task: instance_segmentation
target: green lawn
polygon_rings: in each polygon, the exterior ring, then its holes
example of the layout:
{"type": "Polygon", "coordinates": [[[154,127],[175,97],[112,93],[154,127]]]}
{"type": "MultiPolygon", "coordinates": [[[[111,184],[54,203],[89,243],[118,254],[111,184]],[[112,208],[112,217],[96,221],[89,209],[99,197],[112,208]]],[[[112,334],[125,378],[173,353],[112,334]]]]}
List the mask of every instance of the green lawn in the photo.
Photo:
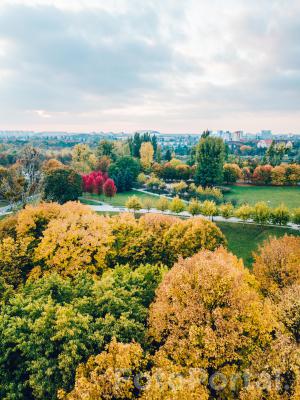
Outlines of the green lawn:
{"type": "Polygon", "coordinates": [[[128,198],[134,195],[137,196],[143,203],[143,200],[148,199],[150,198],[153,202],[154,207],[159,198],[158,196],[154,196],[152,195],[139,192],[140,191],[131,190],[131,191],[120,193],[118,193],[112,198],[111,199],[103,195],[96,195],[87,193],[82,196],[81,201],[82,203],[87,204],[98,204],[94,201],[100,201],[109,204],[113,206],[125,206],[126,202],[127,202],[128,198]]]}
{"type": "Polygon", "coordinates": [[[229,200],[236,199],[240,203],[247,202],[250,204],[254,204],[259,201],[266,201],[272,207],[277,206],[281,203],[283,203],[290,208],[300,207],[300,187],[276,187],[254,186],[228,186],[232,190],[227,194],[225,194],[225,199],[229,200]]]}
{"type": "Polygon", "coordinates": [[[9,203],[4,200],[0,200],[0,207],[4,207],[8,205],[9,203]]]}
{"type": "Polygon", "coordinates": [[[270,236],[280,237],[287,233],[288,234],[299,235],[300,232],[288,228],[266,227],[261,227],[257,225],[240,224],[223,222],[217,222],[216,224],[218,225],[226,237],[228,242],[228,246],[229,250],[240,258],[243,258],[245,266],[251,267],[253,260],[252,256],[252,252],[256,250],[260,244],[270,236]]]}

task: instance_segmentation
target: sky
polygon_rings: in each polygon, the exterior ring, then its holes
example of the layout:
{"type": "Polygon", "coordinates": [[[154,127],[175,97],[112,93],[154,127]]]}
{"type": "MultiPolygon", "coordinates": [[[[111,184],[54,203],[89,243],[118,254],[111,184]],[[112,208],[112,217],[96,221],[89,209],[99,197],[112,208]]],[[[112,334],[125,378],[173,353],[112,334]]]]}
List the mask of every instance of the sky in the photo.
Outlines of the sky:
{"type": "Polygon", "coordinates": [[[300,0],[63,0],[0,0],[0,130],[75,131],[131,131],[149,129],[168,133],[177,132],[199,133],[205,129],[242,130],[254,132],[269,128],[276,133],[289,132],[300,133],[300,0]]]}

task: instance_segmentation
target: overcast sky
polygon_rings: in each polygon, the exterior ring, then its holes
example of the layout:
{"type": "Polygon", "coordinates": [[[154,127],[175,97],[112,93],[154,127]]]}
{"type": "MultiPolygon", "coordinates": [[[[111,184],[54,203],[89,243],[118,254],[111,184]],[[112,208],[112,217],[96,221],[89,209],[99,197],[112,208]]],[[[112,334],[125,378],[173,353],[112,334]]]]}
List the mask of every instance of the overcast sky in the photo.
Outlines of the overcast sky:
{"type": "Polygon", "coordinates": [[[199,132],[206,128],[254,131],[271,128],[274,132],[300,132],[300,0],[59,0],[0,0],[0,129],[66,130],[81,131],[156,129],[165,132],[199,132]]]}

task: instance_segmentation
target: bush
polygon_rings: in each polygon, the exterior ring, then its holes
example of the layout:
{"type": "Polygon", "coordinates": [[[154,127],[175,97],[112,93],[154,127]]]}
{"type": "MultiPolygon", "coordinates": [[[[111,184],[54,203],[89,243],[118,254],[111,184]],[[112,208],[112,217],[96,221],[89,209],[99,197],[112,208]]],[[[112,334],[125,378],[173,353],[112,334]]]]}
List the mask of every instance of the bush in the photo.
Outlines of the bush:
{"type": "Polygon", "coordinates": [[[281,204],[276,208],[271,211],[271,220],[273,224],[284,225],[286,225],[290,220],[290,213],[287,207],[283,204],[281,204]]]}

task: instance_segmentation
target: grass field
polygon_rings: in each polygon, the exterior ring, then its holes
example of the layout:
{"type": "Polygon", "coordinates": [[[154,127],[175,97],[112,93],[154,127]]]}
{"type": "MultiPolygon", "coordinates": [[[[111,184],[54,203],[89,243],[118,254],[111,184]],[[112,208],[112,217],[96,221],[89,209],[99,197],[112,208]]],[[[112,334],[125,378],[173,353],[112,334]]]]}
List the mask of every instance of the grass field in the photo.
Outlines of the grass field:
{"type": "Polygon", "coordinates": [[[292,230],[288,228],[266,227],[261,227],[257,225],[240,224],[223,222],[217,222],[217,224],[225,235],[228,242],[228,246],[229,250],[240,258],[243,258],[244,263],[247,267],[251,267],[253,260],[252,256],[252,252],[256,250],[260,244],[270,236],[280,237],[287,233],[288,234],[299,235],[300,233],[299,231],[292,230]]]}
{"type": "Polygon", "coordinates": [[[81,202],[87,204],[98,204],[94,201],[98,201],[109,204],[113,206],[125,206],[126,202],[127,202],[128,198],[134,195],[138,197],[142,203],[145,199],[150,199],[153,201],[153,205],[154,207],[159,198],[158,196],[152,196],[152,195],[139,192],[139,191],[132,190],[127,192],[122,193],[118,193],[112,198],[111,199],[103,195],[85,194],[81,197],[81,202]]]}
{"type": "Polygon", "coordinates": [[[276,187],[254,186],[228,186],[231,188],[231,192],[225,195],[225,199],[229,200],[236,199],[240,203],[247,202],[250,204],[254,204],[259,201],[266,201],[272,207],[277,206],[281,203],[283,203],[290,208],[300,207],[300,187],[276,187]]]}

